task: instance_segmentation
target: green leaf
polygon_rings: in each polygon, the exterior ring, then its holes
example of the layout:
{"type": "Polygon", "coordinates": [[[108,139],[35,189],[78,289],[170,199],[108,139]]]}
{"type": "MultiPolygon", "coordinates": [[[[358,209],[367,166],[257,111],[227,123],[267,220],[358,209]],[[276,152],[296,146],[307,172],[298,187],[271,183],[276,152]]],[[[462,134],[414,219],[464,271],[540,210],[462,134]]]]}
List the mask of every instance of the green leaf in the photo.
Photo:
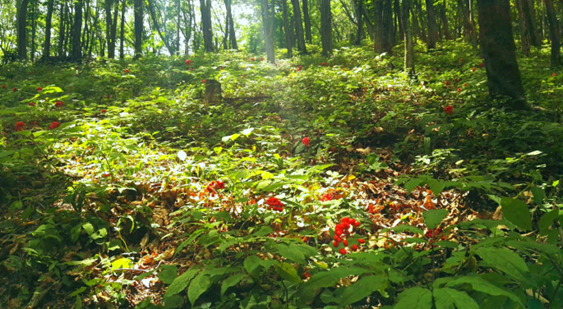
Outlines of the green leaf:
{"type": "Polygon", "coordinates": [[[92,224],[90,223],[86,223],[82,225],[82,228],[86,231],[88,235],[92,235],[94,232],[94,228],[92,224]]]}
{"type": "Polygon", "coordinates": [[[205,292],[207,291],[212,284],[209,276],[206,271],[202,271],[192,280],[188,289],[188,297],[193,307],[198,298],[205,292]]]}
{"type": "Polygon", "coordinates": [[[507,248],[485,247],[481,247],[474,251],[490,266],[498,269],[504,272],[510,276],[523,282],[527,281],[526,276],[529,272],[526,262],[517,254],[507,248]]]}
{"type": "Polygon", "coordinates": [[[275,268],[277,269],[279,274],[285,279],[291,282],[296,283],[300,283],[301,279],[297,273],[297,271],[291,264],[282,262],[282,263],[275,268]]]}
{"type": "Polygon", "coordinates": [[[320,272],[312,276],[307,282],[305,286],[312,289],[316,288],[327,287],[331,287],[335,285],[341,278],[346,277],[352,275],[359,275],[368,272],[368,270],[361,268],[354,267],[350,268],[342,267],[337,268],[329,271],[324,272],[320,272]]]}
{"type": "Polygon", "coordinates": [[[545,192],[542,188],[535,186],[531,188],[531,192],[533,193],[533,197],[534,201],[537,205],[541,205],[545,197],[545,192]]]}
{"type": "Polygon", "coordinates": [[[171,284],[166,291],[164,295],[165,300],[167,299],[166,298],[179,293],[185,289],[189,284],[192,279],[201,269],[199,266],[194,266],[179,276],[175,278],[173,282],[171,284]]]}
{"type": "Polygon", "coordinates": [[[404,187],[409,193],[419,185],[423,180],[418,178],[413,178],[415,179],[410,179],[409,181],[405,183],[404,187]]]}
{"type": "Polygon", "coordinates": [[[520,300],[515,294],[503,288],[493,284],[479,276],[475,275],[469,275],[465,276],[459,277],[449,283],[445,286],[452,287],[465,284],[470,284],[474,290],[490,295],[495,296],[506,296],[515,302],[521,305],[524,307],[523,303],[520,300]]]}
{"type": "Polygon", "coordinates": [[[260,229],[252,234],[254,236],[263,236],[268,235],[274,232],[272,228],[268,226],[262,226],[260,229]]]}
{"type": "Polygon", "coordinates": [[[245,276],[245,274],[241,273],[239,273],[227,278],[222,282],[221,289],[221,296],[223,296],[225,292],[226,292],[228,288],[234,286],[240,282],[245,276]]]}
{"type": "Polygon", "coordinates": [[[545,236],[548,232],[553,223],[559,216],[559,209],[553,209],[553,210],[549,212],[544,214],[540,219],[538,225],[540,233],[541,236],[545,236]]]}
{"type": "Polygon", "coordinates": [[[252,255],[246,258],[243,263],[245,269],[249,274],[253,272],[260,264],[259,264],[261,260],[258,256],[252,255]]]}
{"type": "Polygon", "coordinates": [[[170,284],[173,282],[176,277],[177,273],[177,267],[174,265],[162,265],[160,268],[163,270],[158,274],[158,278],[164,283],[166,284],[170,284]]]}
{"type": "Polygon", "coordinates": [[[445,209],[437,209],[435,210],[429,210],[423,213],[424,221],[426,225],[429,229],[436,229],[447,215],[448,215],[448,211],[445,209]]]}
{"type": "Polygon", "coordinates": [[[448,309],[453,308],[453,305],[455,305],[457,309],[479,309],[479,306],[475,300],[473,299],[465,292],[449,288],[437,288],[439,289],[434,289],[433,293],[436,309],[448,309]]]}
{"type": "Polygon", "coordinates": [[[304,265],[305,263],[305,258],[302,252],[297,250],[294,250],[287,245],[282,243],[280,243],[275,245],[275,248],[278,253],[285,258],[297,263],[304,265]]]}
{"type": "Polygon", "coordinates": [[[424,234],[424,231],[421,229],[411,226],[403,224],[401,225],[400,225],[390,229],[398,233],[401,233],[406,231],[411,232],[417,234],[424,234]]]}
{"type": "Polygon", "coordinates": [[[514,224],[520,229],[525,230],[532,230],[532,220],[531,215],[527,206],[523,201],[516,199],[501,197],[501,204],[503,215],[505,218],[514,224]]]}
{"type": "Polygon", "coordinates": [[[438,197],[441,192],[443,191],[446,186],[446,182],[431,178],[426,181],[426,182],[430,190],[431,190],[435,197],[438,197]]]}
{"type": "Polygon", "coordinates": [[[399,294],[399,300],[393,309],[414,309],[412,308],[421,309],[432,309],[432,292],[427,289],[419,287],[414,287],[406,290],[399,294]]]}
{"type": "Polygon", "coordinates": [[[341,297],[339,304],[342,306],[346,306],[352,304],[365,298],[370,295],[375,291],[385,289],[388,285],[388,279],[384,276],[364,276],[351,286],[346,287],[341,297]]]}

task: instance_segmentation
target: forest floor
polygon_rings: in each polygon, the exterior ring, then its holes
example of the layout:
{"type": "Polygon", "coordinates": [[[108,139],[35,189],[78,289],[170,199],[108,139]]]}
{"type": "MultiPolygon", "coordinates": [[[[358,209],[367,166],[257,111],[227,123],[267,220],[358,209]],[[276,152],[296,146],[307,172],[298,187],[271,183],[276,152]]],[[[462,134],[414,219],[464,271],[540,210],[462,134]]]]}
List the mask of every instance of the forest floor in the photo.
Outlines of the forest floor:
{"type": "MultiPolygon", "coordinates": [[[[542,298],[519,291],[514,282],[498,282],[486,276],[478,286],[470,274],[505,273],[519,281],[524,271],[519,260],[511,268],[495,265],[488,260],[493,253],[513,257],[498,247],[479,250],[481,242],[503,236],[509,241],[524,231],[537,230],[539,216],[561,207],[559,180],[562,174],[563,129],[560,122],[563,81],[547,66],[548,50],[538,50],[535,59],[519,59],[530,101],[539,107],[532,112],[513,112],[487,98],[486,73],[477,52],[460,43],[450,43],[435,52],[417,52],[418,80],[408,80],[399,69],[400,57],[376,56],[369,47],[340,48],[331,59],[308,55],[267,64],[260,56],[237,53],[194,55],[187,58],[146,57],[138,61],[96,61],[83,64],[35,65],[9,64],[1,69],[0,202],[0,307],[5,308],[119,307],[156,308],[390,308],[406,308],[415,297],[425,297],[420,285],[432,291],[435,303],[448,293],[482,308],[491,305],[485,294],[511,309],[542,298]],[[222,102],[206,103],[201,99],[211,79],[222,84],[222,102]],[[499,204],[514,211],[504,219],[498,208],[499,204]],[[456,280],[474,285],[456,291],[456,280]]],[[[559,289],[546,289],[552,308],[563,302],[559,289]]],[[[533,262],[521,252],[514,259],[533,262]]]]}

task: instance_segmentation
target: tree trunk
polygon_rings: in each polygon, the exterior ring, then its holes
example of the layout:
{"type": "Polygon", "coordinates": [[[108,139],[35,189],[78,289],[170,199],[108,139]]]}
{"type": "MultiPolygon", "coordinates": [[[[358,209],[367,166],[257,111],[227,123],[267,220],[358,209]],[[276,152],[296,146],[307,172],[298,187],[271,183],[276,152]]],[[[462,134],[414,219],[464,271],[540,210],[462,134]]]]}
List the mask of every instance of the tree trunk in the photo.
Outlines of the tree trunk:
{"type": "Polygon", "coordinates": [[[300,7],[299,4],[299,0],[291,0],[292,5],[294,14],[295,22],[295,27],[297,39],[297,44],[298,50],[302,53],[307,53],[304,36],[303,26],[300,7]]]}
{"type": "Polygon", "coordinates": [[[106,39],[108,50],[108,58],[114,58],[114,48],[111,46],[115,46],[114,45],[111,39],[112,38],[111,34],[112,24],[113,22],[112,17],[112,13],[111,9],[114,0],[105,0],[104,5],[106,23],[105,27],[106,33],[106,39]]]}
{"type": "Polygon", "coordinates": [[[61,2],[59,27],[58,48],[58,55],[59,57],[63,57],[64,50],[65,34],[65,30],[66,24],[65,26],[66,17],[65,19],[66,10],[66,6],[64,2],[62,4],[61,2]]]}
{"type": "Polygon", "coordinates": [[[480,32],[480,40],[484,57],[489,90],[491,97],[509,97],[510,106],[515,109],[527,109],[529,106],[526,101],[515,53],[515,45],[511,26],[510,5],[509,0],[477,0],[478,8],[480,32]]]}
{"type": "Polygon", "coordinates": [[[51,43],[52,18],[53,13],[54,1],[55,0],[48,0],[47,8],[46,23],[45,36],[44,45],[43,49],[42,56],[45,60],[49,59],[50,55],[51,43]]]}
{"type": "Polygon", "coordinates": [[[392,0],[383,0],[382,13],[382,18],[381,29],[382,35],[381,50],[385,52],[389,55],[393,54],[392,53],[392,49],[395,43],[395,33],[396,29],[395,29],[393,21],[393,17],[392,0]]]}
{"type": "Polygon", "coordinates": [[[238,46],[237,44],[234,26],[234,22],[232,14],[231,4],[232,0],[224,0],[227,13],[226,24],[228,31],[227,29],[227,34],[229,38],[230,46],[233,50],[234,49],[238,50],[238,46]]]}
{"type": "Polygon", "coordinates": [[[27,39],[26,35],[27,15],[28,6],[29,0],[22,0],[17,7],[16,19],[17,27],[17,41],[18,57],[21,61],[27,59],[27,39]]]}
{"type": "Polygon", "coordinates": [[[37,4],[38,6],[37,1],[33,1],[35,2],[32,2],[32,11],[31,15],[32,23],[31,46],[31,61],[35,61],[36,47],[36,42],[35,44],[36,38],[37,22],[38,14],[37,9],[38,11],[37,4]]]}
{"type": "Polygon", "coordinates": [[[398,29],[399,35],[399,41],[402,41],[402,39],[404,35],[403,23],[403,19],[401,15],[401,7],[399,3],[399,0],[394,0],[394,5],[395,19],[396,29],[398,29]]]}
{"type": "Polygon", "coordinates": [[[435,12],[434,7],[434,0],[426,0],[426,6],[428,21],[428,34],[427,49],[430,50],[435,49],[437,40],[437,29],[435,12]]]}
{"type": "Polygon", "coordinates": [[[471,9],[469,6],[468,0],[458,0],[458,4],[460,8],[462,13],[463,27],[464,34],[466,42],[470,43],[475,50],[477,47],[477,39],[474,25],[470,13],[471,9]]]}
{"type": "Polygon", "coordinates": [[[526,22],[530,36],[531,41],[530,42],[533,46],[540,47],[541,45],[541,39],[538,30],[536,20],[536,16],[535,11],[534,4],[533,0],[522,0],[522,8],[524,12],[524,15],[526,19],[526,22]]]}
{"type": "Polygon", "coordinates": [[[125,56],[124,51],[125,30],[125,13],[127,4],[125,0],[122,1],[121,11],[121,15],[120,34],[120,59],[123,60],[125,56]]]}
{"type": "Polygon", "coordinates": [[[404,62],[404,69],[407,73],[410,78],[414,78],[415,74],[414,56],[414,48],[412,36],[412,32],[410,22],[411,0],[402,0],[402,21],[404,32],[405,49],[404,62]]]}
{"type": "Polygon", "coordinates": [[[519,28],[521,41],[521,50],[524,55],[528,57],[529,57],[531,53],[530,46],[530,33],[528,30],[528,26],[522,4],[522,0],[515,0],[518,13],[519,28]]]}
{"type": "Polygon", "coordinates": [[[560,31],[557,19],[556,12],[552,0],[544,0],[549,27],[549,31],[551,42],[551,66],[556,67],[560,65],[560,31]]]}
{"type": "Polygon", "coordinates": [[[292,29],[293,29],[290,25],[289,19],[288,16],[287,4],[287,0],[281,0],[282,8],[283,23],[285,35],[286,44],[287,52],[288,57],[292,57],[292,51],[294,39],[293,38],[293,33],[292,29]]]}
{"type": "Polygon", "coordinates": [[[439,5],[439,6],[441,25],[442,32],[446,40],[451,40],[451,35],[449,29],[449,24],[448,19],[446,13],[446,8],[444,3],[443,3],[439,5]]]}
{"type": "Polygon", "coordinates": [[[202,29],[204,41],[204,45],[206,52],[214,52],[213,43],[213,34],[212,30],[211,11],[211,0],[200,0],[200,5],[202,25],[202,29]]]}
{"type": "Polygon", "coordinates": [[[332,20],[331,5],[330,0],[320,0],[321,28],[320,34],[321,38],[322,48],[322,54],[327,57],[331,55],[333,51],[332,42],[332,20]]]}
{"type": "Polygon", "coordinates": [[[308,0],[303,0],[303,15],[305,27],[305,37],[307,42],[311,44],[312,42],[311,25],[309,13],[309,7],[308,0]]]}
{"type": "Polygon", "coordinates": [[[269,0],[261,0],[261,6],[262,20],[264,35],[265,46],[268,63],[269,62],[273,64],[275,63],[275,44],[273,14],[274,16],[274,6],[270,6],[269,0]]]}
{"type": "Polygon", "coordinates": [[[356,35],[355,39],[353,43],[355,45],[360,45],[362,39],[364,35],[363,28],[363,16],[362,12],[363,0],[355,0],[355,6],[356,4],[355,10],[355,14],[357,22],[357,28],[356,35]]]}
{"type": "Polygon", "coordinates": [[[81,61],[82,56],[81,41],[82,20],[83,14],[82,10],[83,6],[83,0],[75,0],[74,5],[75,3],[74,14],[74,21],[71,33],[72,33],[72,41],[71,56],[72,60],[77,62],[81,61]]]}
{"type": "Polygon", "coordinates": [[[159,22],[156,15],[156,11],[153,4],[152,0],[147,0],[148,2],[148,7],[153,24],[160,38],[164,44],[168,51],[170,55],[174,55],[175,53],[174,47],[171,45],[169,40],[161,30],[159,22]]]}
{"type": "Polygon", "coordinates": [[[134,58],[137,59],[141,57],[142,53],[142,47],[143,25],[143,0],[134,0],[134,29],[135,41],[134,46],[135,52],[134,58]]]}

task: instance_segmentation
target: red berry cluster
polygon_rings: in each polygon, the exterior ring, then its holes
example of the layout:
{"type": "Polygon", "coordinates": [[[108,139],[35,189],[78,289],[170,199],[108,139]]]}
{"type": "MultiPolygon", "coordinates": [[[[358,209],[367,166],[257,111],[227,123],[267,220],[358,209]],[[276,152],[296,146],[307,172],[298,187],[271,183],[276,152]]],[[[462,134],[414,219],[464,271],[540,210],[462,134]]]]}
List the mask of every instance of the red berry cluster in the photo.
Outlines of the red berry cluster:
{"type": "Polygon", "coordinates": [[[15,126],[15,131],[20,131],[25,130],[26,124],[23,122],[17,122],[15,126]]]}
{"type": "Polygon", "coordinates": [[[278,211],[279,212],[283,211],[283,208],[284,204],[278,199],[274,197],[270,197],[266,202],[267,206],[268,205],[267,209],[270,210],[278,211]]]}
{"type": "Polygon", "coordinates": [[[213,181],[209,183],[206,188],[206,191],[212,193],[216,193],[216,190],[225,188],[224,182],[222,181],[213,181]]]}
{"type": "MultiPolygon", "coordinates": [[[[347,239],[344,239],[350,236],[354,229],[354,228],[359,226],[360,222],[348,217],[344,217],[336,226],[334,230],[335,235],[334,236],[333,247],[338,248],[341,242],[345,247],[349,247],[353,251],[357,251],[358,245],[354,244],[350,247],[347,239]]],[[[338,250],[340,254],[346,254],[347,252],[346,248],[342,248],[338,250]]],[[[365,243],[365,239],[358,239],[358,243],[362,244],[365,243]]]]}
{"type": "Polygon", "coordinates": [[[55,121],[54,122],[53,121],[49,127],[50,130],[52,130],[59,127],[60,125],[60,123],[55,121]]]}
{"type": "Polygon", "coordinates": [[[56,101],[55,106],[56,107],[58,108],[63,106],[65,104],[61,101],[56,101]]]}
{"type": "Polygon", "coordinates": [[[430,242],[431,243],[439,239],[444,240],[447,238],[444,236],[442,236],[442,229],[439,227],[435,229],[430,229],[425,233],[425,237],[430,239],[429,243],[430,242]]]}

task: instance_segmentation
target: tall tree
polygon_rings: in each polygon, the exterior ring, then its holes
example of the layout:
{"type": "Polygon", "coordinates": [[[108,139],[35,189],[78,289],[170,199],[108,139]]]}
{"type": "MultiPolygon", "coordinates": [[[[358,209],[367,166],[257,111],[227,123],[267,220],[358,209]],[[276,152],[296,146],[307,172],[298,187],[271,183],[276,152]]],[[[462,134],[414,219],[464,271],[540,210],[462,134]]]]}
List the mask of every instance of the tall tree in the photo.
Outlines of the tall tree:
{"type": "Polygon", "coordinates": [[[225,37],[230,44],[230,48],[239,50],[238,49],[238,48],[234,26],[234,21],[233,19],[231,6],[232,0],[224,0],[224,2],[226,10],[226,37],[225,37]]]}
{"type": "Polygon", "coordinates": [[[436,17],[434,7],[434,0],[426,0],[426,8],[428,20],[428,37],[427,46],[428,50],[434,49],[436,47],[437,37],[437,32],[436,17]]]}
{"type": "Polygon", "coordinates": [[[175,50],[174,45],[171,44],[170,39],[165,33],[161,31],[160,23],[159,22],[156,12],[155,6],[153,2],[153,0],[147,0],[149,12],[155,28],[157,33],[167,49],[170,55],[174,55],[175,54],[175,50]]]}
{"type": "Polygon", "coordinates": [[[269,4],[270,0],[261,0],[261,11],[264,36],[266,53],[268,62],[275,64],[275,48],[274,25],[274,6],[269,4]]]}
{"type": "Polygon", "coordinates": [[[392,54],[392,49],[395,44],[395,33],[397,29],[394,25],[393,21],[393,17],[392,0],[383,0],[382,6],[381,29],[382,36],[381,37],[381,49],[388,54],[392,54]]]}
{"type": "Polygon", "coordinates": [[[134,54],[135,52],[134,58],[137,59],[141,57],[142,51],[142,47],[143,25],[143,0],[134,0],[134,34],[135,38],[134,47],[134,54]]]}
{"type": "Polygon", "coordinates": [[[82,9],[83,11],[83,0],[75,0],[74,5],[74,18],[73,25],[71,33],[72,34],[71,53],[71,57],[73,61],[81,61],[82,55],[81,34],[83,14],[82,9]]]}
{"type": "Polygon", "coordinates": [[[364,34],[363,28],[364,26],[362,9],[363,7],[363,0],[355,0],[355,13],[357,24],[357,29],[355,38],[354,45],[360,45],[364,34]]]}
{"type": "Polygon", "coordinates": [[[441,24],[441,33],[444,37],[447,40],[451,40],[451,35],[449,29],[449,24],[448,19],[446,13],[446,3],[442,3],[438,6],[439,8],[441,24]]]}
{"type": "Polygon", "coordinates": [[[121,13],[120,32],[120,59],[124,59],[125,55],[124,50],[125,30],[125,14],[127,5],[127,1],[126,0],[122,0],[121,9],[121,13]]]}
{"type": "Polygon", "coordinates": [[[305,38],[308,43],[312,43],[311,23],[309,13],[309,5],[308,0],[304,0],[302,1],[303,5],[303,16],[305,27],[305,38]]]}
{"type": "Polygon", "coordinates": [[[470,43],[475,50],[477,47],[477,37],[474,25],[472,18],[471,13],[472,8],[470,7],[471,1],[465,0],[458,0],[458,5],[462,13],[463,27],[464,34],[466,42],[470,43]]]}
{"type": "Polygon", "coordinates": [[[204,45],[206,52],[214,52],[213,41],[213,36],[211,16],[211,0],[200,0],[200,6],[202,26],[202,30],[204,42],[204,45]]]}
{"type": "Polygon", "coordinates": [[[321,27],[320,32],[322,48],[322,53],[324,56],[328,56],[332,54],[333,50],[332,43],[332,19],[331,4],[330,0],[320,0],[321,27]]]}
{"type": "Polygon", "coordinates": [[[539,34],[537,25],[536,20],[535,8],[534,4],[535,4],[534,0],[523,0],[522,5],[526,22],[530,36],[532,46],[536,46],[537,47],[541,46],[541,38],[539,34]]]}
{"type": "Polygon", "coordinates": [[[291,0],[292,5],[293,9],[295,23],[295,27],[297,39],[297,44],[298,50],[302,53],[307,53],[304,36],[303,26],[300,7],[299,2],[299,0],[291,0]]]}
{"type": "Polygon", "coordinates": [[[402,11],[401,13],[402,17],[403,31],[405,46],[404,65],[404,69],[407,73],[409,77],[413,78],[415,73],[414,52],[414,48],[412,35],[412,31],[410,19],[411,4],[411,0],[402,0],[402,11]]]}
{"type": "Polygon", "coordinates": [[[44,59],[48,59],[50,57],[51,41],[52,19],[54,3],[54,0],[48,0],[47,7],[47,14],[45,20],[46,24],[45,29],[45,36],[43,49],[42,56],[44,59]]]}
{"type": "Polygon", "coordinates": [[[515,52],[516,47],[514,42],[510,12],[510,5],[509,0],[477,0],[480,32],[480,40],[484,57],[489,91],[490,95],[494,97],[509,97],[510,106],[515,109],[527,109],[529,106],[526,101],[515,52]]]}
{"type": "Polygon", "coordinates": [[[521,50],[524,55],[528,57],[530,56],[531,52],[530,48],[531,42],[529,27],[523,7],[523,0],[516,0],[516,5],[519,17],[518,19],[519,23],[519,27],[521,42],[521,50]]]}
{"type": "Polygon", "coordinates": [[[26,33],[27,23],[27,16],[28,6],[29,0],[21,0],[17,6],[16,20],[17,28],[17,41],[18,55],[19,59],[23,60],[27,59],[27,37],[26,33]]]}
{"type": "Polygon", "coordinates": [[[293,27],[291,27],[288,15],[287,2],[287,0],[279,0],[281,1],[282,11],[283,25],[285,34],[285,37],[287,52],[288,57],[292,57],[292,51],[294,39],[293,38],[293,27]]]}
{"type": "Polygon", "coordinates": [[[543,0],[546,7],[546,12],[549,26],[549,30],[551,42],[551,66],[555,67],[560,65],[560,30],[554,6],[552,0],[543,0]]]}

